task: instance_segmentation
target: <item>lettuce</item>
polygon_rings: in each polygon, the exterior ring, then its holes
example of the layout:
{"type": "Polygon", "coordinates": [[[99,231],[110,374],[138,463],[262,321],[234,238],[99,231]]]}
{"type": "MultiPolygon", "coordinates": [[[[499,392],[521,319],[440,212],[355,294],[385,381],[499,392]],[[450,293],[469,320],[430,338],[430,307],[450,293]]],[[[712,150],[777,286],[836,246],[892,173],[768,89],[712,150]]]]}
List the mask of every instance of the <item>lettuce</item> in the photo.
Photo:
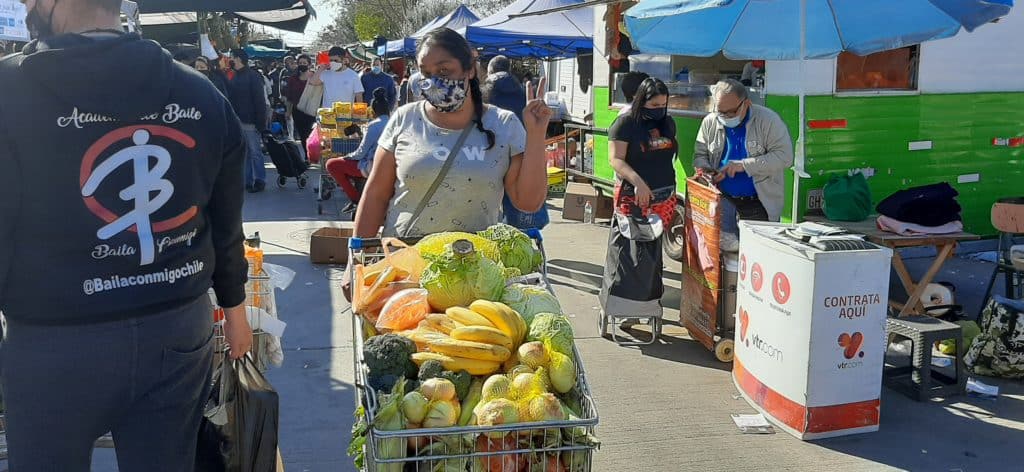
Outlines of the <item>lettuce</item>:
{"type": "Polygon", "coordinates": [[[500,255],[500,260],[505,267],[519,269],[523,275],[534,272],[542,264],[543,260],[541,253],[534,248],[533,242],[526,234],[507,224],[496,224],[477,234],[478,235],[497,244],[500,255]]]}
{"type": "Polygon", "coordinates": [[[496,301],[501,299],[505,284],[504,269],[501,265],[490,260],[476,251],[473,244],[467,240],[460,240],[450,244],[441,255],[425,254],[428,264],[421,277],[421,284],[428,292],[428,301],[435,310],[442,311],[454,306],[469,306],[473,301],[480,300],[496,301]]]}
{"type": "Polygon", "coordinates": [[[519,313],[526,323],[530,325],[534,317],[540,313],[562,313],[559,303],[555,296],[545,289],[537,286],[522,284],[514,284],[507,287],[501,300],[501,302],[507,305],[519,313]]]}
{"type": "Polygon", "coordinates": [[[561,314],[546,313],[542,313],[535,316],[530,326],[530,330],[527,339],[528,342],[540,341],[550,350],[569,356],[570,361],[573,357],[574,336],[571,324],[566,316],[561,314]]]}

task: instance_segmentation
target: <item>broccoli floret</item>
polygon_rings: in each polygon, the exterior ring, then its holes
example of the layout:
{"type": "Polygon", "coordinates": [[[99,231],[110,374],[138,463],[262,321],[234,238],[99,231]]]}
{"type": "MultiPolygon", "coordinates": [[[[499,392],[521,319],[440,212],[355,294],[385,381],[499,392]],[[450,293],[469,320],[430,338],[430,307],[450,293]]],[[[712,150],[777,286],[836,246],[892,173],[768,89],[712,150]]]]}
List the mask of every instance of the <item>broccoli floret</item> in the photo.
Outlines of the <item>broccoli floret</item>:
{"type": "Polygon", "coordinates": [[[415,343],[409,339],[395,334],[385,334],[369,338],[365,343],[363,349],[364,359],[369,370],[368,380],[371,387],[378,390],[390,391],[396,382],[403,378],[415,379],[418,371],[416,364],[411,360],[411,355],[417,351],[415,343]]]}
{"type": "Polygon", "coordinates": [[[419,371],[419,381],[422,382],[432,378],[440,378],[449,380],[455,385],[458,398],[462,401],[468,393],[472,381],[472,377],[467,371],[463,370],[455,372],[444,370],[443,364],[439,361],[435,360],[428,360],[421,365],[419,371]]]}
{"type": "Polygon", "coordinates": [[[440,377],[451,381],[455,386],[457,395],[460,401],[464,400],[467,395],[468,395],[473,378],[466,370],[461,370],[457,372],[445,371],[441,373],[440,377]]]}
{"type": "Polygon", "coordinates": [[[418,377],[421,382],[425,381],[432,378],[440,377],[444,369],[442,363],[437,360],[427,360],[420,367],[418,377]]]}

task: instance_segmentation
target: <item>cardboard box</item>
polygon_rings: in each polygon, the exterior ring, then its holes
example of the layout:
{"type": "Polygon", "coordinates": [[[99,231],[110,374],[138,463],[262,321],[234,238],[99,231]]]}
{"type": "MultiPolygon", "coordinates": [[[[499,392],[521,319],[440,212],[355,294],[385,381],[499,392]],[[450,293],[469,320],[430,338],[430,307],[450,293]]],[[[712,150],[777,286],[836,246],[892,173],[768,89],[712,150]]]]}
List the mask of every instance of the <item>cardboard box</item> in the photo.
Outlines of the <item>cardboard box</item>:
{"type": "Polygon", "coordinates": [[[310,241],[310,258],[312,263],[317,264],[344,264],[348,262],[349,246],[349,238],[351,238],[354,230],[352,222],[343,222],[339,227],[326,227],[316,230],[312,235],[310,241]]]}
{"type": "Polygon", "coordinates": [[[584,212],[587,201],[591,203],[594,213],[594,219],[608,219],[612,218],[613,212],[613,202],[611,198],[603,196],[592,185],[573,182],[567,184],[564,199],[562,218],[567,220],[584,221],[584,212]]]}

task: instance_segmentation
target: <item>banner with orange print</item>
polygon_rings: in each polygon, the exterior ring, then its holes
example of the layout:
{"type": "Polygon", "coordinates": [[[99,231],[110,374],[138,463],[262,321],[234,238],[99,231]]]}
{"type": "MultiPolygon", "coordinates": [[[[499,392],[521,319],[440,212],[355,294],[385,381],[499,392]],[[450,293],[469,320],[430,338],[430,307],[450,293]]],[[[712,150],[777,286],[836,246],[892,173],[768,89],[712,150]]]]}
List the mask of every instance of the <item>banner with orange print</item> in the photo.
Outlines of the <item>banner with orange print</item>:
{"type": "Polygon", "coordinates": [[[692,338],[700,342],[709,349],[713,349],[718,321],[719,304],[721,297],[720,228],[721,215],[718,210],[721,194],[718,189],[691,177],[687,182],[684,226],[686,245],[684,256],[682,275],[682,301],[680,309],[680,320],[692,338]]]}

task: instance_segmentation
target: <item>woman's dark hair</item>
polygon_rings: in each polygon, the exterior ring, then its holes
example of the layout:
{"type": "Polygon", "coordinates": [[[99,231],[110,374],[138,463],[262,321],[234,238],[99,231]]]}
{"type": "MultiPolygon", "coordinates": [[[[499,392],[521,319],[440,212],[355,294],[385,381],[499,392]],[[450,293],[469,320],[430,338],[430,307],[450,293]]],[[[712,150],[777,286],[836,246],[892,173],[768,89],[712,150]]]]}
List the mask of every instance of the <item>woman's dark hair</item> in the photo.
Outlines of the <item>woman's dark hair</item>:
{"type": "Polygon", "coordinates": [[[296,57],[296,61],[303,59],[304,59],[312,65],[313,61],[311,57],[307,54],[300,54],[296,57]]]}
{"type": "Polygon", "coordinates": [[[387,98],[386,90],[382,87],[378,87],[372,91],[372,99],[370,103],[370,106],[375,116],[377,117],[389,114],[390,110],[390,105],[387,98]]]}
{"type": "MultiPolygon", "coordinates": [[[[443,49],[456,59],[467,73],[473,73],[476,69],[476,58],[469,44],[463,36],[451,29],[443,27],[428,32],[420,41],[417,48],[417,58],[427,46],[435,46],[443,49]]],[[[470,91],[474,108],[474,121],[478,130],[486,135],[488,143],[488,150],[495,146],[495,135],[493,131],[484,128],[482,122],[484,111],[484,105],[479,76],[475,75],[470,81],[470,91]]]]}
{"type": "Polygon", "coordinates": [[[649,77],[642,82],[637,90],[631,105],[630,115],[633,120],[638,121],[642,120],[641,114],[646,103],[655,97],[669,94],[668,89],[665,83],[658,78],[649,77]]]}
{"type": "Polygon", "coordinates": [[[641,83],[645,80],[649,78],[649,75],[643,72],[632,71],[624,75],[621,82],[620,87],[625,97],[626,101],[632,103],[641,83]]]}

